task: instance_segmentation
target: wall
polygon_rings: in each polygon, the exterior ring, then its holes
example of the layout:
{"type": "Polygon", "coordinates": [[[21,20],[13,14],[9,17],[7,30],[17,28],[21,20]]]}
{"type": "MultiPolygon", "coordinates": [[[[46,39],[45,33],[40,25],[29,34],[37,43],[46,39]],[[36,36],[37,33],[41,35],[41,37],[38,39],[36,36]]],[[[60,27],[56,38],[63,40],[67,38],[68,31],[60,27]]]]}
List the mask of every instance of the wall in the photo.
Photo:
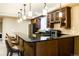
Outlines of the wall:
{"type": "Polygon", "coordinates": [[[6,17],[4,18],[3,19],[3,25],[2,23],[3,29],[3,40],[5,37],[5,33],[10,33],[15,31],[16,29],[17,31],[16,27],[17,29],[16,20],[17,19],[11,18],[6,17]]]}
{"type": "Polygon", "coordinates": [[[3,20],[3,25],[2,23],[3,27],[3,40],[5,37],[5,33],[8,33],[13,36],[15,35],[13,35],[15,31],[16,32],[19,32],[26,36],[27,38],[29,30],[28,29],[29,27],[28,26],[30,22],[31,21],[26,21],[19,23],[18,23],[16,18],[4,17],[3,20]]]}
{"type": "Polygon", "coordinates": [[[17,32],[19,32],[23,34],[23,35],[27,35],[25,36],[27,37],[29,33],[29,27],[30,21],[23,21],[25,22],[17,23],[17,32]]]}
{"type": "Polygon", "coordinates": [[[2,22],[0,22],[0,33],[2,33],[2,22]]]}
{"type": "Polygon", "coordinates": [[[74,34],[78,34],[79,36],[79,4],[78,6],[74,6],[72,9],[71,15],[73,16],[71,17],[72,19],[71,18],[72,22],[71,21],[72,25],[71,23],[72,27],[71,29],[72,29],[74,34]]]}
{"type": "Polygon", "coordinates": [[[77,6],[72,6],[71,9],[71,29],[68,29],[60,28],[60,24],[55,24],[54,26],[55,28],[53,29],[58,29],[62,31],[62,33],[69,34],[73,34],[77,35],[78,34],[79,36],[79,5],[75,5],[77,6]]]}

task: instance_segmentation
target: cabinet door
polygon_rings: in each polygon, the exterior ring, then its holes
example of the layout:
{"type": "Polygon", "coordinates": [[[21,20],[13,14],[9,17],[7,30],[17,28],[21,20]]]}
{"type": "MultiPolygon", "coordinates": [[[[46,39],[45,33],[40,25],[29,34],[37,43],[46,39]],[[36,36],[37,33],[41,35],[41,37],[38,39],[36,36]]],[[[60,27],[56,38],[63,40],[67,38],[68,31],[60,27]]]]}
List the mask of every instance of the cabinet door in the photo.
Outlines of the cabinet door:
{"type": "Polygon", "coordinates": [[[64,39],[59,39],[58,43],[59,47],[59,54],[60,56],[64,56],[73,55],[74,53],[74,47],[73,43],[74,45],[73,41],[74,43],[73,38],[62,38],[64,39]]]}
{"type": "Polygon", "coordinates": [[[54,21],[54,17],[53,13],[49,13],[47,16],[47,27],[49,28],[53,28],[54,26],[55,25],[51,23],[54,21]]]}
{"type": "Polygon", "coordinates": [[[47,42],[37,42],[36,47],[36,55],[39,56],[46,56],[47,54],[47,42]]]}
{"type": "Polygon", "coordinates": [[[53,40],[49,41],[39,42],[37,42],[36,49],[36,55],[41,56],[57,56],[58,54],[57,41],[58,40],[53,40]]]}
{"type": "Polygon", "coordinates": [[[66,8],[62,8],[62,13],[63,15],[61,19],[61,27],[63,27],[63,25],[66,29],[71,27],[71,8],[69,7],[64,7],[66,8]]]}
{"type": "Polygon", "coordinates": [[[52,40],[47,42],[48,46],[47,44],[48,53],[48,56],[58,56],[58,51],[57,40],[52,40]]]}
{"type": "Polygon", "coordinates": [[[74,42],[74,55],[75,55],[79,56],[79,36],[77,37],[75,37],[74,42]]]}
{"type": "Polygon", "coordinates": [[[24,55],[27,56],[34,56],[34,45],[35,44],[31,43],[24,42],[24,55]]]}

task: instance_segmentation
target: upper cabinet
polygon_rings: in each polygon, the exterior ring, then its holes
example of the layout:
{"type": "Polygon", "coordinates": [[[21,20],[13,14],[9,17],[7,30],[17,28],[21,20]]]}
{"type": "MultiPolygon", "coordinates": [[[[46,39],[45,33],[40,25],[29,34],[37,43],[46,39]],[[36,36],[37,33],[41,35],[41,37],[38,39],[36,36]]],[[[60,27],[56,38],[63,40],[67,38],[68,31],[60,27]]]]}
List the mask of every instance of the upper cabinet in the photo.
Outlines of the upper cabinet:
{"type": "Polygon", "coordinates": [[[62,15],[62,17],[59,17],[59,13],[60,9],[53,11],[49,13],[48,12],[47,19],[48,19],[47,22],[48,22],[47,27],[52,28],[54,28],[54,24],[59,23],[61,28],[62,27],[63,27],[67,29],[71,27],[71,8],[69,7],[65,7],[61,9],[62,15]]]}
{"type": "Polygon", "coordinates": [[[55,26],[50,22],[54,21],[54,17],[53,13],[48,13],[47,16],[47,27],[49,28],[53,28],[55,26]]]}
{"type": "Polygon", "coordinates": [[[31,20],[32,26],[34,24],[36,28],[38,28],[39,30],[40,26],[40,21],[39,17],[37,18],[35,18],[31,20]]]}

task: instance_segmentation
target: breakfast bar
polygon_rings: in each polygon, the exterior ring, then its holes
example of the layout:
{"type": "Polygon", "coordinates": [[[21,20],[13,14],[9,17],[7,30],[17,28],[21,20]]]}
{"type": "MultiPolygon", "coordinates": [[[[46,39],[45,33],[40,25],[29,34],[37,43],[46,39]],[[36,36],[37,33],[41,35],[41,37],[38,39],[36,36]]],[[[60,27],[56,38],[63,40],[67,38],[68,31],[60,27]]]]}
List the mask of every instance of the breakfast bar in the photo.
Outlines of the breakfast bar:
{"type": "Polygon", "coordinates": [[[18,41],[19,46],[22,48],[23,48],[23,52],[24,56],[70,56],[74,55],[74,41],[77,37],[78,40],[79,36],[77,35],[63,35],[59,37],[54,37],[56,38],[49,36],[42,36],[30,38],[28,38],[25,36],[19,33],[15,35],[17,36],[16,37],[18,41]]]}

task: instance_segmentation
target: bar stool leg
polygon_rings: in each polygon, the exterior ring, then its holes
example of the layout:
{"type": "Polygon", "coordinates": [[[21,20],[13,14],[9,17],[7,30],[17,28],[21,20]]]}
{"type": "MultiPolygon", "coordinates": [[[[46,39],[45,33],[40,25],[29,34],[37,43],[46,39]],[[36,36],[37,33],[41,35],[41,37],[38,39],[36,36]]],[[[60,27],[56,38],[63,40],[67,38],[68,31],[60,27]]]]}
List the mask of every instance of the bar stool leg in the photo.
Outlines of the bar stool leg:
{"type": "Polygon", "coordinates": [[[10,56],[14,55],[13,54],[13,52],[10,52],[10,56]]]}
{"type": "Polygon", "coordinates": [[[20,56],[20,52],[18,50],[18,56],[20,56]]]}
{"type": "Polygon", "coordinates": [[[7,51],[7,57],[9,55],[9,51],[7,51]]]}

